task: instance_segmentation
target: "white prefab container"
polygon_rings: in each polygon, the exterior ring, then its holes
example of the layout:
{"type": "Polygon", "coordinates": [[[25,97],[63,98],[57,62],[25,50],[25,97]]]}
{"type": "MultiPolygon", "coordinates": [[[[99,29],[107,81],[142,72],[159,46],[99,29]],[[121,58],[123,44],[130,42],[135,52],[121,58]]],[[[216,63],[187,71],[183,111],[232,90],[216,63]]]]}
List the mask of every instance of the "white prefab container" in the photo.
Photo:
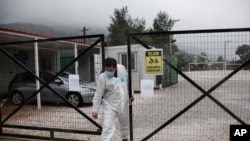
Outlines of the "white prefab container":
{"type": "MultiPolygon", "coordinates": [[[[145,51],[146,49],[142,46],[138,44],[134,45],[131,45],[131,64],[132,80],[132,84],[134,91],[140,91],[140,81],[144,79],[151,80],[155,81],[154,82],[154,86],[157,87],[156,84],[156,75],[146,75],[144,70],[145,68],[145,51]]],[[[115,58],[118,62],[119,64],[123,64],[127,69],[128,64],[127,51],[127,45],[123,45],[121,46],[117,46],[105,47],[105,57],[110,57],[115,58]]]]}

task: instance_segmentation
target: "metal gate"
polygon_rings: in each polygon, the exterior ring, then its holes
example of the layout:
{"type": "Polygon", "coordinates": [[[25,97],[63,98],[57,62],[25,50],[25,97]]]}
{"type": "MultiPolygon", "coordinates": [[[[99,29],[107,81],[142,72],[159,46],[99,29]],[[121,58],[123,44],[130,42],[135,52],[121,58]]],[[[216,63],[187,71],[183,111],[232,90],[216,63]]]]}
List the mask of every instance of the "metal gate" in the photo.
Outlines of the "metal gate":
{"type": "MultiPolygon", "coordinates": [[[[145,33],[134,33],[128,35],[128,57],[129,90],[131,95],[132,89],[136,86],[140,85],[141,80],[152,80],[154,83],[154,97],[150,98],[142,98],[140,92],[135,94],[135,102],[130,107],[130,135],[131,140],[184,141],[192,141],[196,140],[203,141],[229,140],[229,125],[234,124],[249,124],[250,110],[250,86],[250,62],[249,54],[250,36],[250,28],[244,29],[203,30],[187,31],[180,31],[145,33]],[[146,75],[144,72],[145,64],[142,50],[150,50],[155,48],[163,49],[163,75],[146,75]],[[237,51],[238,48],[247,48],[243,51],[237,51]]],[[[98,122],[90,118],[91,110],[91,106],[87,105],[76,107],[68,102],[69,101],[49,85],[66,70],[78,74],[82,80],[91,82],[95,77],[95,68],[102,68],[100,61],[104,59],[104,35],[90,35],[77,37],[46,39],[4,43],[0,43],[0,66],[1,64],[0,82],[1,90],[6,89],[7,85],[16,74],[22,72],[27,72],[33,76],[40,82],[41,86],[19,106],[15,106],[8,101],[1,104],[1,116],[0,129],[1,135],[53,140],[81,140],[91,138],[90,135],[100,135],[101,131],[101,117],[98,122]],[[52,91],[53,95],[62,100],[62,102],[42,103],[42,108],[38,109],[36,103],[31,102],[42,90],[52,91]],[[42,71],[56,71],[54,77],[45,82],[43,78],[38,77],[36,73],[37,67],[42,71]],[[94,43],[88,44],[82,42],[82,38],[93,39],[94,43]],[[39,59],[38,63],[32,63],[37,58],[36,51],[37,47],[39,59]],[[101,57],[95,61],[99,56],[95,56],[95,53],[99,55],[101,51],[101,57]],[[97,51],[96,46],[103,49],[97,51]],[[81,136],[88,133],[89,137],[84,136],[81,136]],[[61,62],[64,60],[69,63],[61,62]],[[97,62],[94,64],[90,62],[97,62]]],[[[86,84],[91,87],[91,83],[86,84]]]]}
{"type": "Polygon", "coordinates": [[[128,34],[128,59],[129,89],[131,94],[133,86],[140,84],[142,79],[154,81],[154,95],[150,98],[143,98],[141,93],[135,94],[135,100],[134,104],[130,106],[130,124],[131,140],[178,141],[229,141],[229,128],[231,124],[247,125],[250,121],[250,31],[249,27],[242,29],[229,29],[207,30],[181,31],[141,33],[134,33],[128,34]],[[142,50],[160,49],[159,48],[163,50],[163,57],[164,75],[146,75],[144,70],[145,66],[145,59],[142,50]],[[132,70],[132,63],[138,66],[136,69],[132,70]],[[177,65],[170,59],[176,57],[177,65]],[[134,54],[138,57],[131,59],[134,54]],[[168,78],[168,85],[164,85],[168,78]],[[140,79],[135,79],[137,74],[140,79]],[[243,51],[241,49],[246,47],[247,49],[243,51]],[[179,75],[175,75],[176,71],[179,75]]]}
{"type": "MultiPolygon", "coordinates": [[[[93,81],[102,68],[102,61],[104,57],[104,35],[100,34],[101,35],[93,35],[61,38],[41,39],[34,40],[2,43],[0,45],[1,84],[5,84],[5,86],[12,85],[9,83],[19,82],[19,78],[17,77],[18,80],[12,80],[16,74],[21,74],[19,89],[22,87],[20,91],[15,91],[12,93],[18,93],[16,99],[21,98],[19,97],[26,99],[17,106],[11,103],[11,100],[1,102],[0,115],[1,120],[0,125],[0,131],[1,135],[10,136],[41,139],[52,140],[83,140],[86,136],[82,137],[83,134],[96,135],[100,135],[102,127],[100,126],[101,122],[101,117],[98,121],[91,119],[91,105],[89,103],[95,90],[95,85],[93,81]],[[77,88],[64,87],[63,83],[69,83],[71,75],[74,76],[76,75],[80,81],[79,87],[77,88]],[[70,100],[74,101],[74,96],[78,98],[78,102],[84,104],[77,107],[70,100]],[[29,84],[27,81],[34,78],[34,84],[29,84]],[[36,90],[29,95],[28,93],[36,87],[36,90]],[[65,96],[63,93],[60,89],[65,90],[65,96]],[[47,73],[41,76],[41,72],[45,72],[47,73]],[[29,76],[25,79],[24,74],[29,76]],[[41,100],[45,100],[45,102],[40,103],[41,100]],[[71,71],[71,74],[64,71],[71,71]],[[45,95],[47,98],[43,99],[45,95]]],[[[7,88],[1,87],[1,91],[7,91],[7,88]]],[[[9,96],[11,97],[12,92],[9,96]]]]}

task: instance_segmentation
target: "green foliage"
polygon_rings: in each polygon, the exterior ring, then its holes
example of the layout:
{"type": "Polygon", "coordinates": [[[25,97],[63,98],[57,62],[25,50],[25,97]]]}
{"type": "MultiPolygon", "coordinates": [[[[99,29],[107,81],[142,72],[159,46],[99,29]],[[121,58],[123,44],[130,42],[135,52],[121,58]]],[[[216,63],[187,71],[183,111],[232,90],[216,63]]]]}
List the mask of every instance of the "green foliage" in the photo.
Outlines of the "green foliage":
{"type": "Polygon", "coordinates": [[[220,55],[217,59],[217,62],[223,62],[224,60],[225,59],[221,56],[220,55]]]}
{"type": "Polygon", "coordinates": [[[250,58],[250,45],[249,45],[243,44],[245,45],[239,46],[238,47],[235,53],[237,53],[235,54],[239,56],[241,60],[239,61],[242,63],[248,59],[250,58]]]}
{"type": "Polygon", "coordinates": [[[171,21],[172,21],[169,15],[165,12],[160,11],[157,15],[158,16],[154,19],[153,24],[153,30],[156,31],[169,31],[171,28],[171,21]]]}
{"type": "MultiPolygon", "coordinates": [[[[164,54],[171,54],[179,51],[178,47],[174,44],[177,41],[175,40],[174,40],[172,35],[170,34],[161,34],[163,35],[152,36],[151,40],[149,40],[149,43],[153,46],[157,48],[163,48],[164,54]]],[[[169,15],[165,12],[160,11],[157,15],[153,22],[153,29],[148,30],[152,32],[157,32],[170,31],[175,22],[175,21],[171,19],[169,15]]]]}
{"type": "Polygon", "coordinates": [[[109,33],[108,38],[108,45],[112,46],[117,45],[123,45],[127,43],[127,35],[128,33],[137,32],[143,32],[145,29],[145,20],[143,19],[135,18],[137,19],[132,19],[130,15],[128,13],[128,9],[127,7],[123,7],[120,9],[115,9],[114,13],[114,17],[111,17],[111,21],[112,21],[108,28],[109,33]]]}
{"type": "Polygon", "coordinates": [[[205,52],[201,52],[199,56],[199,62],[207,62],[208,61],[208,57],[206,53],[205,52]]]}

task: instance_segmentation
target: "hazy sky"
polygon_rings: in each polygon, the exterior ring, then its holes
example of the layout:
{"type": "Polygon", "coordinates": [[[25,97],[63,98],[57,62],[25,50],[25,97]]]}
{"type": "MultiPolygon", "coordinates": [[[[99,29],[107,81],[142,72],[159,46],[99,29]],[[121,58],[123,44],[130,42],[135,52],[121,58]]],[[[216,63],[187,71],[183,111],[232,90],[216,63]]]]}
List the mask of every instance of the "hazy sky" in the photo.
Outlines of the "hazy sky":
{"type": "Polygon", "coordinates": [[[180,21],[176,22],[172,30],[181,30],[204,29],[233,28],[239,28],[250,27],[250,0],[0,0],[0,23],[25,22],[47,25],[58,25],[70,27],[77,27],[82,28],[83,26],[90,27],[96,26],[100,27],[107,28],[111,22],[110,18],[113,14],[115,8],[120,8],[124,6],[128,6],[129,15],[133,18],[144,18],[146,21],[146,28],[152,27],[153,20],[159,11],[165,11],[174,19],[180,19],[180,21]]]}

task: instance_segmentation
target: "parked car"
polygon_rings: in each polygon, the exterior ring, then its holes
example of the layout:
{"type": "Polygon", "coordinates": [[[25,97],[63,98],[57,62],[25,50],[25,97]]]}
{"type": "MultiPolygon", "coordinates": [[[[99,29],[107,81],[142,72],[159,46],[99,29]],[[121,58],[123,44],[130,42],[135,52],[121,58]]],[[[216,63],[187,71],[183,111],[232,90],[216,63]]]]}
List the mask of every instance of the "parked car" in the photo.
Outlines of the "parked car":
{"type": "MultiPolygon", "coordinates": [[[[64,97],[75,106],[79,106],[83,104],[90,103],[91,103],[95,92],[95,84],[94,82],[90,83],[85,83],[87,82],[80,81],[80,91],[69,91],[69,80],[68,80],[70,73],[64,72],[59,76],[52,82],[49,85],[51,88],[60,94],[64,97]]],[[[36,78],[31,74],[27,72],[22,72],[24,73],[20,73],[16,74],[9,84],[9,89],[8,91],[13,104],[18,105],[19,105],[25,102],[31,95],[35,93],[36,89],[36,78]]],[[[46,87],[40,91],[40,95],[41,101],[48,102],[65,102],[65,101],[54,93],[49,89],[46,87]]],[[[39,77],[46,82],[50,81],[51,79],[55,77],[56,73],[52,72],[39,72],[39,77]]],[[[36,100],[36,96],[34,96],[32,100],[32,101],[36,100]]],[[[40,83],[40,86],[42,86],[42,83],[40,83]]]]}

